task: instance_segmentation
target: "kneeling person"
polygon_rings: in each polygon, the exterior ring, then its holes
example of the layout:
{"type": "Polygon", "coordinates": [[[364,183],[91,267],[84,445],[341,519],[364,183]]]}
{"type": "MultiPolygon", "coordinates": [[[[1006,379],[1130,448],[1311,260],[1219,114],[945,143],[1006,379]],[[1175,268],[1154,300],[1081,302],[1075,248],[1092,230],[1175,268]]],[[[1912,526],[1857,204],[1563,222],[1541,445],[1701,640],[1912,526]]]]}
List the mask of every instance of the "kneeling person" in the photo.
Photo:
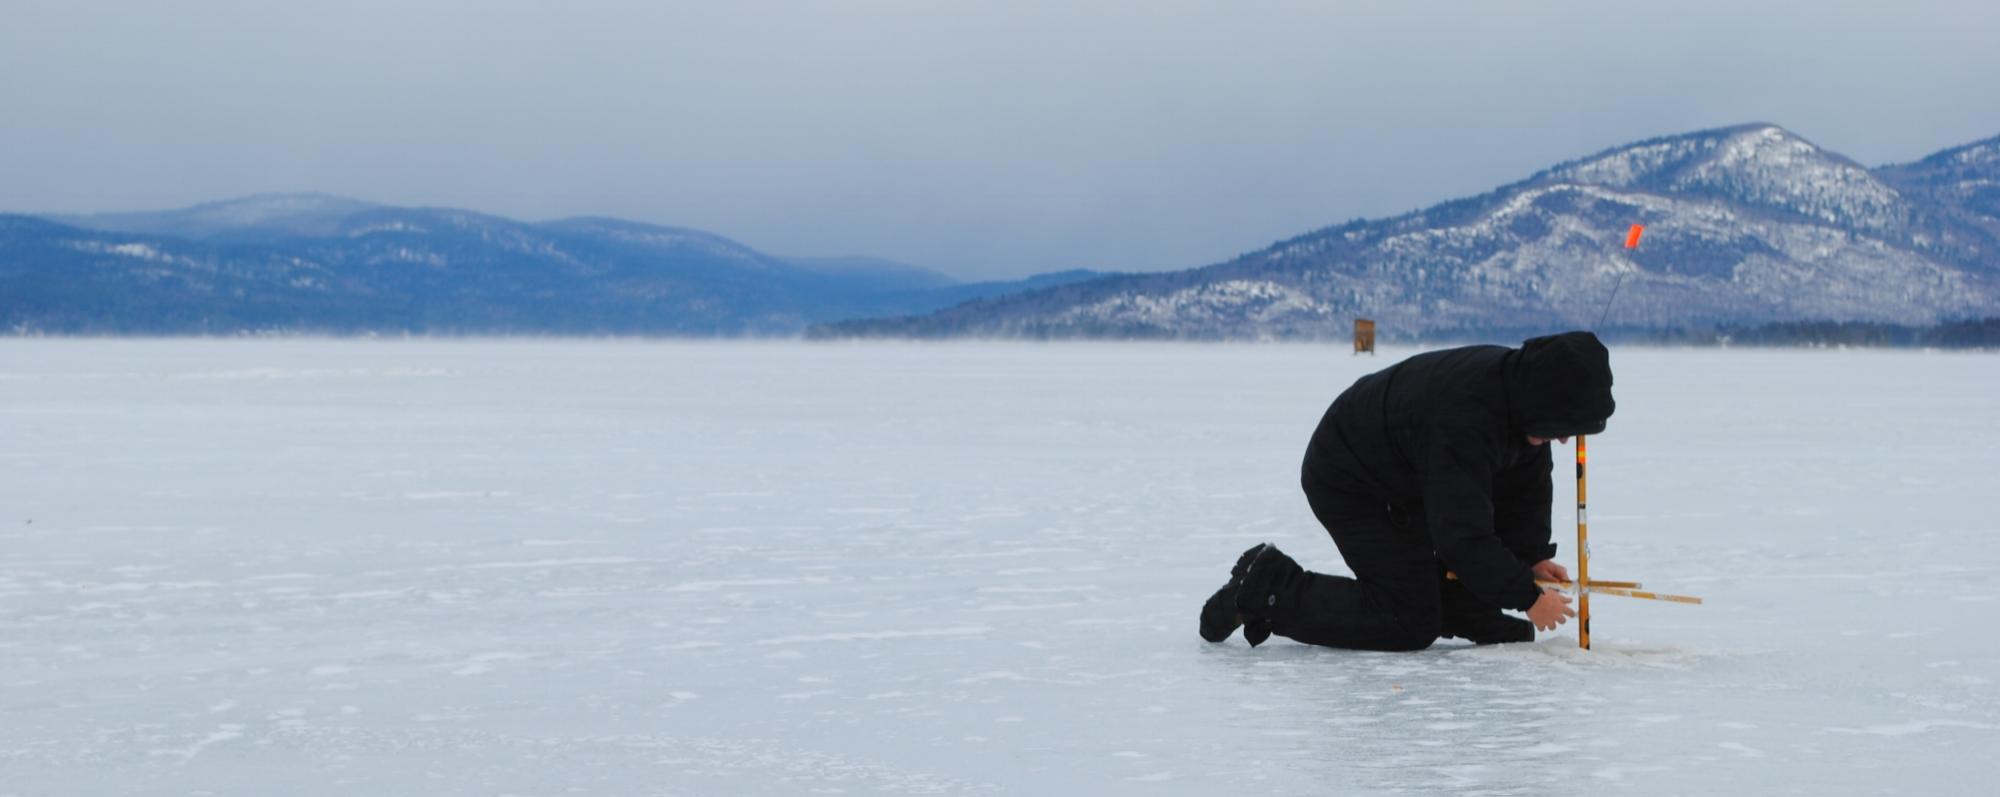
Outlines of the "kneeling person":
{"type": "Polygon", "coordinates": [[[1239,556],[1228,583],[1203,606],[1200,634],[1211,642],[1223,641],[1240,625],[1253,646],[1274,633],[1300,642],[1344,648],[1399,651],[1424,649],[1441,636],[1486,643],[1533,640],[1535,629],[1552,630],[1574,615],[1568,598],[1534,580],[1569,581],[1551,543],[1552,459],[1547,443],[1602,432],[1615,407],[1607,349],[1588,331],[1528,339],[1521,348],[1473,346],[1419,354],[1357,381],[1332,403],[1311,438],[1301,473],[1308,503],[1354,574],[1352,578],[1308,572],[1271,544],[1257,545],[1239,556]],[[1503,614],[1503,608],[1524,611],[1528,621],[1503,614]]]}

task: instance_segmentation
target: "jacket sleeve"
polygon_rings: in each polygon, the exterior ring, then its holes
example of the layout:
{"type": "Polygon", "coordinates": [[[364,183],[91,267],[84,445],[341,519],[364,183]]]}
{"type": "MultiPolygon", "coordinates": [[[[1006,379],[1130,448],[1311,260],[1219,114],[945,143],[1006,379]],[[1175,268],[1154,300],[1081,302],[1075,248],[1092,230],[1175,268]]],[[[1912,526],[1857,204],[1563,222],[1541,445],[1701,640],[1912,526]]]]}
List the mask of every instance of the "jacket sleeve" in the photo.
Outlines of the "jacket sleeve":
{"type": "Polygon", "coordinates": [[[1551,541],[1551,518],[1553,497],[1552,476],[1553,464],[1549,446],[1541,446],[1539,453],[1514,467],[1502,471],[1494,480],[1495,514],[1495,528],[1505,547],[1523,562],[1531,565],[1554,557],[1558,546],[1551,541]]]}
{"type": "Polygon", "coordinates": [[[1494,527],[1493,480],[1497,456],[1492,431],[1472,426],[1434,425],[1424,432],[1423,500],[1436,553],[1476,597],[1497,606],[1524,611],[1531,607],[1541,594],[1528,567],[1504,546],[1494,527]]]}

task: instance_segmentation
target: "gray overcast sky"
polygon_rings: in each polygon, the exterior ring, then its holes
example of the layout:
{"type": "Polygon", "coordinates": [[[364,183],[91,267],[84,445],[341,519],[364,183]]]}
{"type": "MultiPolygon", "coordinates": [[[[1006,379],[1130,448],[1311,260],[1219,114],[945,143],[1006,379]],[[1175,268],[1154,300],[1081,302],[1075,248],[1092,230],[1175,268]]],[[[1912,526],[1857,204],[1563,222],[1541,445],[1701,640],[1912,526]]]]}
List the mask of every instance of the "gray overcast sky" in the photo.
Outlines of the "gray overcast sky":
{"type": "Polygon", "coordinates": [[[779,255],[873,254],[977,278],[1081,267],[1150,271],[1203,265],[1354,216],[1379,217],[1482,191],[1565,159],[1650,136],[1768,120],[1869,165],[1907,160],[2000,132],[2000,11],[1990,0],[1758,3],[1735,0],[1488,2],[1097,2],[490,2],[23,2],[0,0],[0,209],[27,213],[162,209],[257,192],[320,191],[391,203],[455,206],[533,220],[593,214],[705,229],[779,255]]]}

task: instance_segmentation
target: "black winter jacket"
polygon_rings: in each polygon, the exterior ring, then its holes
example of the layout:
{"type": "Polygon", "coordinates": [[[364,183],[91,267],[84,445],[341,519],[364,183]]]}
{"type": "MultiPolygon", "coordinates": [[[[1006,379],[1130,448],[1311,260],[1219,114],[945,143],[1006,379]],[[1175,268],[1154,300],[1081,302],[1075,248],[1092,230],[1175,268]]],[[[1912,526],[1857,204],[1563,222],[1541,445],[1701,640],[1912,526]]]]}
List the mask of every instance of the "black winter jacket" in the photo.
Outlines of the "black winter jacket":
{"type": "Polygon", "coordinates": [[[1322,486],[1423,515],[1437,556],[1481,599],[1501,607],[1527,610],[1540,595],[1528,565],[1553,557],[1556,547],[1551,543],[1552,461],[1549,445],[1529,446],[1527,435],[1549,438],[1600,433],[1613,409],[1608,353],[1590,332],[1574,332],[1527,341],[1521,349],[1492,346],[1473,346],[1420,354],[1357,381],[1334,401],[1311,438],[1304,464],[1305,478],[1322,486]]]}

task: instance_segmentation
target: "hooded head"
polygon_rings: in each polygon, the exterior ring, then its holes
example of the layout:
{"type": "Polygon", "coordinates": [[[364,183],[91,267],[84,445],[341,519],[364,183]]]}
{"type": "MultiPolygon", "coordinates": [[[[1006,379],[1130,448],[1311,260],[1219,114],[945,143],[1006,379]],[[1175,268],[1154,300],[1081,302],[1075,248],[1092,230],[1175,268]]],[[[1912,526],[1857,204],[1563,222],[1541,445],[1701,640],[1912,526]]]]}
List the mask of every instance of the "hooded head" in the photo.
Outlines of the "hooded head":
{"type": "Polygon", "coordinates": [[[1616,406],[1611,393],[1612,379],[1607,349],[1592,332],[1574,331],[1526,340],[1516,356],[1510,380],[1510,419],[1525,434],[1542,438],[1558,438],[1602,433],[1616,406]]]}

